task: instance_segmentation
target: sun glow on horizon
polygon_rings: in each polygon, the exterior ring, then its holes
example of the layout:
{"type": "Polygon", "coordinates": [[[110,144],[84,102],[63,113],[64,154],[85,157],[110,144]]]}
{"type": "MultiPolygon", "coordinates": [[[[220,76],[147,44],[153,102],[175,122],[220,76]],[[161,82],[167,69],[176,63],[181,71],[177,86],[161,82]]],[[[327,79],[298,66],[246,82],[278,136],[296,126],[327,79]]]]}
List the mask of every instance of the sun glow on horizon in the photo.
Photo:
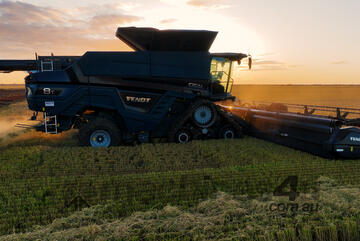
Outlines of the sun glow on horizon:
{"type": "Polygon", "coordinates": [[[145,27],[155,27],[161,29],[183,29],[204,30],[217,31],[218,34],[210,50],[212,52],[234,52],[245,53],[254,52],[262,53],[267,52],[264,39],[257,32],[249,28],[245,23],[241,23],[240,19],[224,15],[214,10],[208,9],[205,10],[192,7],[183,3],[187,1],[182,1],[162,0],[167,3],[164,7],[141,11],[138,13],[145,18],[137,22],[134,26],[145,27]],[[162,19],[175,19],[172,21],[162,23],[162,19]],[[183,15],[186,11],[186,16],[183,15]]]}
{"type": "MultiPolygon", "coordinates": [[[[235,78],[237,83],[254,84],[334,84],[339,83],[360,84],[360,71],[358,67],[360,63],[360,48],[357,44],[360,40],[360,31],[353,27],[360,19],[357,10],[360,6],[360,2],[356,0],[349,0],[346,4],[338,1],[327,1],[324,9],[325,1],[316,1],[306,0],[298,2],[282,1],[258,1],[244,2],[236,0],[157,0],[151,1],[135,0],[130,3],[124,1],[106,0],[101,1],[91,0],[75,2],[71,0],[31,0],[27,1],[10,0],[0,1],[0,59],[33,59],[35,51],[40,55],[81,55],[88,51],[130,51],[129,47],[116,38],[115,34],[117,27],[133,26],[140,27],[152,27],[160,29],[189,29],[218,31],[218,35],[209,52],[231,52],[249,54],[253,55],[253,69],[249,71],[244,60],[242,66],[235,68],[235,78]],[[26,8],[27,14],[22,14],[26,8]]],[[[23,79],[18,79],[23,73],[0,74],[0,82],[23,83],[23,79]]]]}

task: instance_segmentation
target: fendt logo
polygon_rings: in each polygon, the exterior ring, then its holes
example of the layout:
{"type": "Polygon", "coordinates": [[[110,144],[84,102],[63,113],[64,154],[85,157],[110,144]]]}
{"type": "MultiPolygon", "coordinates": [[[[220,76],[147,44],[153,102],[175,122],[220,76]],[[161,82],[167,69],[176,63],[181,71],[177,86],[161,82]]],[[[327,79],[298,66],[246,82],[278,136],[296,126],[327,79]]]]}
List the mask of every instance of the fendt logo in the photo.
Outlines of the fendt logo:
{"type": "Polygon", "coordinates": [[[360,137],[350,137],[350,140],[353,141],[360,142],[360,137]]]}
{"type": "Polygon", "coordinates": [[[188,83],[189,88],[190,87],[199,88],[203,88],[203,85],[202,84],[194,83],[188,83]]]}
{"type": "Polygon", "coordinates": [[[140,97],[126,96],[126,100],[127,102],[142,103],[149,103],[151,100],[151,98],[140,97]]]}

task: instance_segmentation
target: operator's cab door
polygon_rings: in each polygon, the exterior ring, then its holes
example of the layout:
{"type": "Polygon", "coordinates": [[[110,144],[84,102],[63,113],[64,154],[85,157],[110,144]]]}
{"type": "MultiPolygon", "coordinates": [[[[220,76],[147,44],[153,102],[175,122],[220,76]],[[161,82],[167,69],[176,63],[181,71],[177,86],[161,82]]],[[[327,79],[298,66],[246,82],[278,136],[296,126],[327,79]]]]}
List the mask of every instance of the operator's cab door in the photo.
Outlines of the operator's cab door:
{"type": "Polygon", "coordinates": [[[211,63],[211,68],[210,73],[211,81],[212,93],[215,95],[223,94],[227,95],[231,93],[233,84],[234,81],[232,77],[233,65],[233,61],[227,58],[219,57],[213,57],[211,63]]]}

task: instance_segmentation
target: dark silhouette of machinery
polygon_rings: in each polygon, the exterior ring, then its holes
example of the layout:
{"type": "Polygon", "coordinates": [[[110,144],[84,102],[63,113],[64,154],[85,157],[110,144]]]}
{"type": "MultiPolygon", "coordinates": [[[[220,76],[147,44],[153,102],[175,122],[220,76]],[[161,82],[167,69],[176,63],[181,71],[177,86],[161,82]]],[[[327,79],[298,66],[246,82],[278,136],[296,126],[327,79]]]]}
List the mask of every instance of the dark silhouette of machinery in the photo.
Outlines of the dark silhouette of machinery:
{"type": "Polygon", "coordinates": [[[333,109],[338,114],[334,117],[314,114],[315,110],[324,107],[306,106],[303,113],[289,112],[291,105],[269,104],[265,109],[258,106],[246,106],[234,103],[235,97],[231,95],[233,80],[232,75],[235,62],[240,62],[245,58],[249,58],[249,68],[252,62],[248,55],[240,53],[208,53],[218,32],[187,30],[159,30],[152,28],[131,28],[118,28],[116,36],[133,48],[135,52],[88,52],[81,56],[36,56],[36,60],[0,60],[0,72],[27,71],[31,73],[25,78],[26,96],[29,108],[34,111],[33,120],[37,118],[38,113],[42,113],[44,117],[42,125],[36,126],[37,130],[55,134],[75,128],[79,128],[79,140],[81,144],[96,147],[105,147],[133,141],[148,142],[152,138],[166,138],[170,141],[185,143],[195,139],[222,138],[228,139],[239,137],[244,133],[324,156],[330,156],[355,158],[360,157],[360,131],[356,126],[360,125],[359,119],[348,119],[347,114],[360,114],[360,109],[333,109]]]}
{"type": "Polygon", "coordinates": [[[234,99],[231,95],[233,80],[231,76],[234,61],[240,61],[248,56],[244,54],[222,53],[210,54],[209,50],[218,32],[187,30],[171,30],[161,31],[151,28],[130,28],[118,28],[116,35],[135,50],[134,52],[88,52],[81,56],[39,56],[34,60],[0,60],[0,70],[4,72],[26,70],[31,73],[25,78],[27,99],[29,108],[36,112],[32,119],[36,119],[38,111],[44,113],[44,124],[38,130],[56,134],[74,128],[79,128],[79,139],[81,144],[97,147],[105,147],[135,140],[146,142],[155,137],[167,137],[170,141],[187,142],[196,139],[237,137],[242,135],[241,125],[213,103],[216,101],[234,99]]]}

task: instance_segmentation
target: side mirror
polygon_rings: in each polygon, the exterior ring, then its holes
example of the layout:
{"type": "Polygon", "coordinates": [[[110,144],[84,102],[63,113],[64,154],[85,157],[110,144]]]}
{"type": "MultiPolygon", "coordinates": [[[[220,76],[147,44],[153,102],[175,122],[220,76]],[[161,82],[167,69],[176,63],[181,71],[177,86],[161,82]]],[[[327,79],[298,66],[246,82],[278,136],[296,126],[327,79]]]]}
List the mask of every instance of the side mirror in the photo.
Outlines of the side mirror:
{"type": "Polygon", "coordinates": [[[248,58],[248,65],[250,71],[252,68],[252,58],[250,55],[248,58]]]}

